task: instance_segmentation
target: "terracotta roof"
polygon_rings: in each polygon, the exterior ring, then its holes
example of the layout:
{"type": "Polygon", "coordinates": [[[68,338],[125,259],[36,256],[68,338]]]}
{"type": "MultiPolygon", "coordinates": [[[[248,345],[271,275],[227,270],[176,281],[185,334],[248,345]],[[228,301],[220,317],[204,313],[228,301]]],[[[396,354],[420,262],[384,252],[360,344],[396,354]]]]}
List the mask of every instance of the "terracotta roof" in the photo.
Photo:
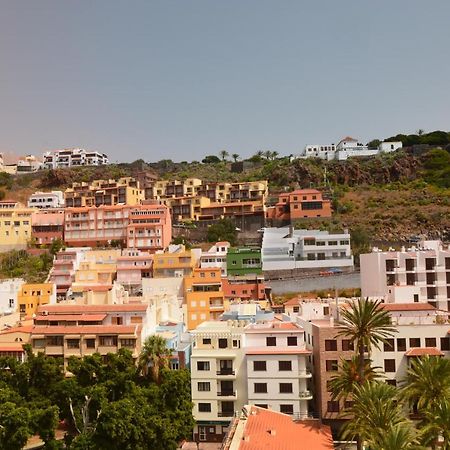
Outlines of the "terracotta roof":
{"type": "Polygon", "coordinates": [[[301,299],[297,297],[295,297],[289,300],[282,304],[285,306],[298,306],[300,303],[301,299]]]}
{"type": "Polygon", "coordinates": [[[274,347],[270,347],[250,348],[246,349],[246,354],[251,355],[277,354],[282,354],[286,355],[293,354],[303,354],[308,355],[312,353],[312,351],[307,349],[291,348],[281,348],[276,346],[274,347]]]}
{"type": "Polygon", "coordinates": [[[53,314],[49,315],[40,315],[35,318],[35,321],[75,321],[84,322],[97,321],[101,321],[106,318],[107,314],[53,314]]]}
{"type": "Polygon", "coordinates": [[[47,311],[50,313],[70,314],[96,312],[100,313],[117,312],[144,312],[148,309],[148,304],[138,304],[135,303],[131,304],[102,305],[57,304],[38,306],[38,313],[42,313],[43,311],[47,311]]]}
{"type": "Polygon", "coordinates": [[[5,329],[0,331],[0,334],[6,334],[20,332],[27,333],[31,333],[33,327],[32,325],[29,325],[25,326],[18,326],[10,328],[5,329]]]}
{"type": "Polygon", "coordinates": [[[53,335],[57,334],[62,335],[97,334],[136,334],[141,329],[141,325],[134,325],[130,326],[124,325],[87,325],[83,326],[33,326],[32,335],[48,334],[53,335]]]}
{"type": "Polygon", "coordinates": [[[245,425],[241,442],[240,441],[239,450],[296,450],[303,448],[310,450],[327,450],[334,449],[330,427],[314,421],[298,422],[293,422],[289,415],[253,406],[252,406],[245,425]]]}
{"type": "Polygon", "coordinates": [[[379,306],[388,311],[434,311],[437,309],[428,303],[383,303],[379,306]]]}
{"type": "Polygon", "coordinates": [[[24,352],[23,348],[23,344],[26,344],[24,343],[0,343],[0,352],[24,352]]]}
{"type": "Polygon", "coordinates": [[[426,355],[433,356],[443,356],[444,354],[439,350],[435,347],[426,347],[424,348],[412,348],[405,353],[406,356],[422,356],[426,355]]]}

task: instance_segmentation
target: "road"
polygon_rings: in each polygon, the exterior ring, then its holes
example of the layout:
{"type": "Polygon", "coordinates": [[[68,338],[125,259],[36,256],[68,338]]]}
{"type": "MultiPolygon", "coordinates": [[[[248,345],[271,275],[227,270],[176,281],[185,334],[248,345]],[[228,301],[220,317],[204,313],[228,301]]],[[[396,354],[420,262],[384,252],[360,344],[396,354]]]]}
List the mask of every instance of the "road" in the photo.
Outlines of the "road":
{"type": "Polygon", "coordinates": [[[360,288],[360,276],[359,272],[353,273],[319,277],[321,276],[303,278],[267,281],[268,285],[272,287],[272,293],[278,295],[293,292],[308,292],[318,290],[324,290],[345,289],[360,288]]]}

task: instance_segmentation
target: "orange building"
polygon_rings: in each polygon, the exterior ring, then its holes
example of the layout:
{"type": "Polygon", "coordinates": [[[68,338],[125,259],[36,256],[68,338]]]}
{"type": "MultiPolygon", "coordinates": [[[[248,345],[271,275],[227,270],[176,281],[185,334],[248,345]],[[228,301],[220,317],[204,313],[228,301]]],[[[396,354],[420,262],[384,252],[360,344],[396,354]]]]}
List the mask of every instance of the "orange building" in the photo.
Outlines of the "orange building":
{"type": "Polygon", "coordinates": [[[314,189],[302,189],[280,194],[278,201],[274,206],[267,208],[266,214],[266,218],[271,221],[290,222],[296,219],[306,218],[327,217],[331,217],[332,213],[331,206],[331,201],[327,199],[323,199],[322,193],[314,189]]]}
{"type": "Polygon", "coordinates": [[[41,210],[33,212],[31,221],[32,225],[32,237],[35,238],[37,244],[43,245],[44,244],[51,244],[52,241],[58,239],[63,239],[64,221],[64,209],[49,209],[47,210],[41,210]]]}
{"type": "Polygon", "coordinates": [[[204,321],[217,320],[224,311],[224,294],[222,286],[221,268],[203,268],[205,269],[195,268],[192,276],[186,276],[184,279],[184,286],[187,311],[187,326],[188,330],[193,330],[204,321]]]}

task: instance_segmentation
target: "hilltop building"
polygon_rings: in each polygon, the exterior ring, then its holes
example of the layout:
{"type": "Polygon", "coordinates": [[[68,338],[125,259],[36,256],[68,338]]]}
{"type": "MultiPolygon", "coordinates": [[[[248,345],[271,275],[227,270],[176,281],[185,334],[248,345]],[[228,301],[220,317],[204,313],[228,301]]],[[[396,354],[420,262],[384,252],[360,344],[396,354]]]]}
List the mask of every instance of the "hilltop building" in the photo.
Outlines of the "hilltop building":
{"type": "Polygon", "coordinates": [[[65,149],[46,152],[43,157],[43,167],[46,169],[50,169],[67,168],[85,166],[97,166],[109,164],[108,156],[106,154],[95,151],[88,151],[84,149],[76,148],[71,149],[65,149]]]}
{"type": "Polygon", "coordinates": [[[44,192],[39,191],[30,195],[28,202],[28,207],[33,207],[41,209],[56,208],[60,208],[64,207],[64,195],[62,191],[58,191],[44,192]]]}

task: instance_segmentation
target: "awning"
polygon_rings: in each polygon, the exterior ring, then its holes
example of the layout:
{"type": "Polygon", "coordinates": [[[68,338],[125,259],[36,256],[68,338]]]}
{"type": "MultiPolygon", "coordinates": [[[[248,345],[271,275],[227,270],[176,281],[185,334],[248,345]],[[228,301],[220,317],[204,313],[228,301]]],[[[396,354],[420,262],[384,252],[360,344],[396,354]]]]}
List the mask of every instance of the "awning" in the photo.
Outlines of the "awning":
{"type": "Polygon", "coordinates": [[[444,354],[439,350],[435,347],[425,347],[423,348],[412,348],[404,354],[408,357],[416,357],[428,355],[429,356],[444,356],[444,354]]]}

